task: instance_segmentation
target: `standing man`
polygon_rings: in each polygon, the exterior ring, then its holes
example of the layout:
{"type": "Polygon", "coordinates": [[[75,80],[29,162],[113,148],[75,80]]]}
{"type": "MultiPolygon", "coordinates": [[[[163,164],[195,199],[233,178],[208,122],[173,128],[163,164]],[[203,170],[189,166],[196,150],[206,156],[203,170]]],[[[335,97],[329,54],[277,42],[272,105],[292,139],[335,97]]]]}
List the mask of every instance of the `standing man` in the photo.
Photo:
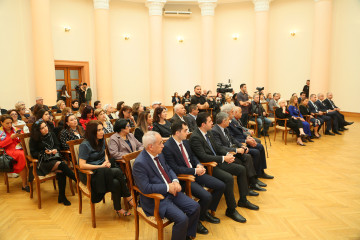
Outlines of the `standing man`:
{"type": "Polygon", "coordinates": [[[209,108],[209,104],[207,102],[205,97],[201,95],[201,87],[200,85],[196,85],[194,88],[194,91],[195,95],[191,97],[191,104],[193,104],[197,105],[200,112],[204,112],[209,108]]]}
{"type": "Polygon", "coordinates": [[[171,168],[177,174],[187,174],[195,176],[195,182],[191,182],[191,189],[192,195],[199,199],[200,209],[200,220],[197,225],[197,233],[203,234],[207,234],[208,230],[202,225],[201,221],[207,221],[214,224],[220,223],[221,220],[211,215],[208,210],[216,211],[219,202],[225,189],[225,184],[220,180],[207,174],[206,175],[206,170],[193,153],[187,140],[188,127],[186,122],[176,121],[171,125],[172,136],[165,144],[163,151],[166,161],[171,168]],[[204,186],[213,190],[211,194],[202,187],[204,186]]]}
{"type": "Polygon", "coordinates": [[[249,110],[250,108],[251,102],[249,99],[247,92],[247,87],[244,83],[240,85],[240,91],[237,95],[237,99],[239,102],[240,106],[242,110],[242,114],[241,121],[243,125],[243,126],[247,126],[249,110]]]}
{"type": "Polygon", "coordinates": [[[88,87],[87,83],[83,83],[83,86],[85,90],[85,98],[86,104],[90,105],[90,104],[92,97],[92,91],[90,87],[88,87]]]}
{"type": "MultiPolygon", "coordinates": [[[[164,199],[160,201],[159,214],[161,218],[165,217],[174,223],[172,231],[172,240],[186,240],[194,238],[196,236],[197,224],[199,220],[200,208],[199,204],[182,193],[181,192],[181,187],[175,173],[173,171],[167,164],[164,156],[161,152],[164,147],[162,139],[159,133],[153,131],[149,131],[143,136],[142,141],[145,149],[139,154],[134,163],[133,168],[133,176],[135,181],[141,192],[145,194],[159,193],[163,195],[164,199]]],[[[154,200],[143,195],[140,195],[140,202],[143,209],[147,216],[152,216],[154,212],[154,200]]]]}
{"type": "Polygon", "coordinates": [[[309,90],[310,82],[309,78],[306,82],[306,84],[303,88],[303,92],[306,94],[306,98],[309,98],[309,90]]]}

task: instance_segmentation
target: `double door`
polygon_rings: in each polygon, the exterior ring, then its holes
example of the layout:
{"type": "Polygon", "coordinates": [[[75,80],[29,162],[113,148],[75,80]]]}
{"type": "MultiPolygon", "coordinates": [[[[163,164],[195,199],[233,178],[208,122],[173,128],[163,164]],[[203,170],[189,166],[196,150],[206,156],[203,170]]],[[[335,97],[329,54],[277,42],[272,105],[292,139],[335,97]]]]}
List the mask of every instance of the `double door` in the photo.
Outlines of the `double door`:
{"type": "Polygon", "coordinates": [[[78,98],[76,90],[76,88],[82,81],[81,71],[81,67],[56,67],[55,70],[56,79],[56,83],[57,99],[59,100],[62,94],[62,89],[65,84],[67,92],[70,97],[66,99],[66,106],[71,106],[71,101],[78,98]]]}

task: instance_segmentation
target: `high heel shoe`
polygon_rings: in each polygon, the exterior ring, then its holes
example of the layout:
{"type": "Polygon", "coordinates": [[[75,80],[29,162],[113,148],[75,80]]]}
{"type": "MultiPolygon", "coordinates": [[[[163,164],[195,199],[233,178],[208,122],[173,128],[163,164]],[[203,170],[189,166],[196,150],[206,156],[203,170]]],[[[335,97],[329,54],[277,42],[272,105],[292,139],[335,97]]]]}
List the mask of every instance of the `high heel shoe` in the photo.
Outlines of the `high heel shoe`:
{"type": "Polygon", "coordinates": [[[309,142],[314,142],[309,135],[307,138],[308,143],[309,142]]]}
{"type": "Polygon", "coordinates": [[[131,213],[123,209],[119,210],[120,211],[115,210],[115,211],[120,218],[121,215],[125,217],[131,216],[131,213]]]}
{"type": "Polygon", "coordinates": [[[307,146],[303,143],[299,143],[301,142],[297,141],[297,144],[301,146],[307,146]]]}

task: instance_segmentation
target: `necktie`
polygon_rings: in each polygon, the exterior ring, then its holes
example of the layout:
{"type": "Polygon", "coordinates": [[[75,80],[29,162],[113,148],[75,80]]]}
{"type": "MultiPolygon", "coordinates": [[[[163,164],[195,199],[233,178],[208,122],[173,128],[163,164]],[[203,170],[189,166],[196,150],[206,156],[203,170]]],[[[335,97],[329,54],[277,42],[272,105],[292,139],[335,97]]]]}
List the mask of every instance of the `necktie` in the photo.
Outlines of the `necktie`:
{"type": "Polygon", "coordinates": [[[332,101],[333,100],[329,100],[332,106],[332,108],[335,108],[335,106],[332,101]]]}
{"type": "Polygon", "coordinates": [[[183,145],[182,144],[178,145],[180,146],[182,155],[186,164],[189,169],[190,167],[190,165],[187,157],[183,148],[183,145]]]}
{"type": "Polygon", "coordinates": [[[228,129],[225,128],[224,130],[225,136],[231,145],[231,143],[230,138],[228,136],[229,132],[228,134],[228,129]]]}
{"type": "Polygon", "coordinates": [[[206,139],[206,140],[208,144],[214,155],[216,155],[215,151],[212,146],[207,134],[205,135],[206,139]]]}
{"type": "Polygon", "coordinates": [[[315,103],[311,102],[313,105],[316,111],[318,111],[318,109],[315,103]]]}
{"type": "Polygon", "coordinates": [[[161,165],[159,161],[159,159],[160,158],[156,157],[153,159],[155,160],[160,171],[164,177],[166,179],[167,183],[171,183],[171,181],[168,175],[165,171],[161,165]]]}

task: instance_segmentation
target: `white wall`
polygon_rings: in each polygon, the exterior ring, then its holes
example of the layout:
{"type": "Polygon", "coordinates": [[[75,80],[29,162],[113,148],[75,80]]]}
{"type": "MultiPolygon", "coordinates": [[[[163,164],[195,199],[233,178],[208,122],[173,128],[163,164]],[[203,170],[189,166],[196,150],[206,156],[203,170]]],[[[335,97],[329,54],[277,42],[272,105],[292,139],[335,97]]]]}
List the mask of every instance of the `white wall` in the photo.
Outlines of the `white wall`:
{"type": "Polygon", "coordinates": [[[35,102],[35,96],[32,57],[33,59],[32,50],[31,19],[30,10],[30,5],[29,1],[19,0],[2,0],[0,3],[0,27],[1,31],[0,44],[0,69],[1,77],[0,82],[1,88],[0,103],[0,107],[7,109],[14,108],[15,103],[18,101],[24,101],[27,107],[32,106],[35,102]]]}

